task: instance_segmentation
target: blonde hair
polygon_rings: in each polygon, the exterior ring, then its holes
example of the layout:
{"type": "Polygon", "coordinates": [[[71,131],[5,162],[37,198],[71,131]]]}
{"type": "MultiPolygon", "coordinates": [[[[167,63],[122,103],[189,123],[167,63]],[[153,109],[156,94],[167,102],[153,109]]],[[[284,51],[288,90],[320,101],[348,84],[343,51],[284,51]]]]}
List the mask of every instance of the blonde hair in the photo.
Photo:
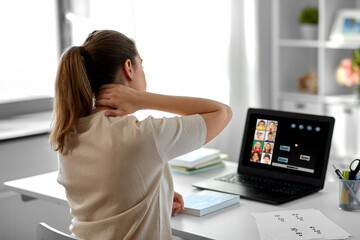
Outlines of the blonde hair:
{"type": "Polygon", "coordinates": [[[134,41],[130,39],[123,34],[116,31],[108,30],[95,31],[90,34],[82,46],[74,46],[65,51],[60,60],[55,83],[55,89],[52,130],[50,136],[50,142],[53,149],[62,153],[65,147],[66,137],[73,131],[76,124],[80,118],[90,115],[93,107],[94,96],[102,85],[114,82],[116,74],[126,60],[129,58],[132,64],[136,64],[135,58],[138,53],[134,41]]]}

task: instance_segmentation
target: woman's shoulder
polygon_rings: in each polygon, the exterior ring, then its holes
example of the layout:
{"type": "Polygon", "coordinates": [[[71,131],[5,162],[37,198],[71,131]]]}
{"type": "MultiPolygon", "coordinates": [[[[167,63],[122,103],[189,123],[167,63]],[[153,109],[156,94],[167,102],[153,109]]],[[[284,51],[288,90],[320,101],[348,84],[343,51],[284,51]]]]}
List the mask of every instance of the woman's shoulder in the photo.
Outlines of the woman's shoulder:
{"type": "Polygon", "coordinates": [[[130,115],[113,117],[108,117],[104,115],[105,111],[102,111],[80,119],[76,127],[80,132],[87,131],[93,129],[111,129],[115,131],[122,129],[124,131],[129,131],[141,133],[147,132],[149,133],[158,132],[167,129],[177,129],[182,126],[195,125],[202,125],[204,121],[200,115],[181,116],[159,117],[148,116],[138,117],[134,115],[130,115]]]}
{"type": "Polygon", "coordinates": [[[148,116],[139,121],[134,115],[134,119],[130,120],[135,120],[137,125],[152,124],[164,126],[165,125],[169,125],[169,127],[174,125],[183,124],[200,124],[205,123],[202,117],[198,114],[193,114],[195,115],[179,116],[176,115],[172,116],[161,116],[163,117],[157,116],[148,116]]]}
{"type": "Polygon", "coordinates": [[[77,124],[76,125],[77,132],[82,132],[87,131],[100,127],[108,127],[106,128],[118,127],[122,125],[128,125],[132,123],[134,124],[137,122],[137,118],[135,116],[129,115],[125,116],[109,117],[105,116],[105,111],[100,111],[85,117],[80,118],[77,124]]]}

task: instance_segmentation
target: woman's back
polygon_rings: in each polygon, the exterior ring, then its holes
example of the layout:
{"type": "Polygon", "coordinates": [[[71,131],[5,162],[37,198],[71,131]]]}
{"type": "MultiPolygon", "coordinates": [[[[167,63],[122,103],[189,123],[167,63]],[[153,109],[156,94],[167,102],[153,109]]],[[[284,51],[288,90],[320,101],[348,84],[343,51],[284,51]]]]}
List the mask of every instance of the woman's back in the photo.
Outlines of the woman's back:
{"type": "Polygon", "coordinates": [[[76,236],[88,239],[120,239],[133,238],[140,239],[151,236],[152,239],[171,239],[171,228],[169,224],[171,215],[171,207],[164,210],[164,206],[171,206],[173,198],[173,187],[171,174],[167,162],[171,158],[201,146],[205,138],[205,126],[200,115],[195,115],[182,118],[172,118],[154,119],[150,117],[141,122],[132,116],[110,118],[104,116],[104,112],[100,112],[81,119],[76,126],[76,132],[69,135],[66,140],[67,147],[60,157],[58,182],[65,187],[73,218],[71,229],[76,236]],[[193,137],[193,127],[199,128],[203,125],[202,136],[193,137]],[[195,141],[195,139],[203,139],[203,141],[195,141]]]}

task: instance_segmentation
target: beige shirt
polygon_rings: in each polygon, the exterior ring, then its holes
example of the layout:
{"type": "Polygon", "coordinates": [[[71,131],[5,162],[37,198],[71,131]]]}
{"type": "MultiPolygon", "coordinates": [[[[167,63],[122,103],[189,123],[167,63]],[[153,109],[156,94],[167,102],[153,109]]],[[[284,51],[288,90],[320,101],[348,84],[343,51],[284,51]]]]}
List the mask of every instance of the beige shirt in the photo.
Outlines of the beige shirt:
{"type": "Polygon", "coordinates": [[[112,117],[105,117],[103,111],[81,119],[76,126],[76,132],[69,135],[66,141],[66,148],[63,154],[59,154],[59,169],[58,182],[65,187],[68,200],[73,218],[70,228],[74,235],[80,238],[101,240],[140,239],[171,239],[171,229],[170,222],[174,190],[171,173],[167,161],[178,156],[201,147],[204,143],[206,134],[206,125],[201,115],[156,119],[149,117],[140,122],[134,116],[112,117]]]}

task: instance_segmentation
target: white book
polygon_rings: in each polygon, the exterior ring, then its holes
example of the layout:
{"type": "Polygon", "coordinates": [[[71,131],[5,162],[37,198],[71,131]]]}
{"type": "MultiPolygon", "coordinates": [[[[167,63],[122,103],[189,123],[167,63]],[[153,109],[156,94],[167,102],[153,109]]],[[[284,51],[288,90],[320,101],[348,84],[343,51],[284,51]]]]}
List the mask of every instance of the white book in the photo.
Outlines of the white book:
{"type": "Polygon", "coordinates": [[[193,167],[197,169],[205,167],[211,165],[215,163],[224,161],[229,159],[228,154],[220,154],[220,158],[218,158],[211,160],[208,161],[195,166],[193,167]]]}
{"type": "Polygon", "coordinates": [[[182,166],[184,167],[193,168],[198,165],[200,164],[220,157],[220,150],[216,149],[206,148],[201,148],[183,155],[173,159],[169,161],[169,164],[172,165],[182,166]]]}
{"type": "Polygon", "coordinates": [[[196,216],[202,216],[222,209],[239,203],[240,196],[236,195],[206,190],[201,190],[203,191],[184,197],[184,208],[183,213],[196,216]]]}
{"type": "Polygon", "coordinates": [[[219,164],[214,164],[214,165],[202,168],[191,170],[186,170],[178,169],[171,167],[171,171],[174,173],[189,175],[191,175],[205,172],[214,170],[216,169],[225,167],[225,164],[221,162],[217,163],[219,164]]]}

